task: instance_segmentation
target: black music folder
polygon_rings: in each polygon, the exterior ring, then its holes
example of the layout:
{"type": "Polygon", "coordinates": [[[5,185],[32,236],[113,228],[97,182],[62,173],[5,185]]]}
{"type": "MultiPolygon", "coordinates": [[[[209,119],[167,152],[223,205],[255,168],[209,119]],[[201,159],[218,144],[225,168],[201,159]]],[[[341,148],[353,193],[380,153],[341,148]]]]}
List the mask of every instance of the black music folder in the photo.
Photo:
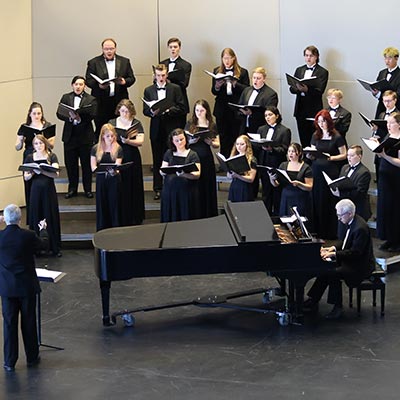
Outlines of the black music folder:
{"type": "Polygon", "coordinates": [[[375,153],[379,153],[383,151],[384,150],[386,151],[391,148],[399,148],[400,146],[400,139],[395,138],[388,136],[380,143],[370,138],[361,138],[368,148],[375,153]]]}
{"type": "Polygon", "coordinates": [[[173,70],[168,72],[168,78],[172,83],[179,82],[184,82],[185,80],[185,71],[182,69],[175,69],[173,70]]]}
{"type": "Polygon", "coordinates": [[[20,129],[23,136],[26,137],[30,137],[32,138],[38,134],[44,135],[43,136],[47,139],[48,139],[55,136],[56,132],[56,125],[52,124],[42,130],[25,125],[22,125],[20,129]]]}
{"type": "Polygon", "coordinates": [[[225,172],[229,172],[232,171],[238,173],[236,174],[241,174],[250,170],[251,169],[248,161],[246,155],[240,155],[240,154],[227,158],[222,154],[218,152],[217,151],[216,155],[221,167],[225,172]]]}
{"type": "Polygon", "coordinates": [[[134,126],[127,129],[119,128],[115,127],[116,132],[119,138],[121,138],[128,139],[126,138],[132,139],[136,139],[136,136],[137,130],[134,126]]]}
{"type": "Polygon", "coordinates": [[[97,173],[105,173],[111,171],[109,170],[120,171],[129,168],[133,163],[133,161],[132,161],[125,163],[121,164],[109,163],[101,163],[99,164],[94,172],[97,173]]]}
{"type": "Polygon", "coordinates": [[[239,109],[238,110],[242,109],[246,110],[247,109],[251,110],[253,113],[256,112],[264,112],[266,108],[260,105],[245,105],[237,104],[229,102],[228,105],[235,109],[239,109]]]}
{"type": "Polygon", "coordinates": [[[306,85],[311,87],[315,87],[319,85],[319,80],[316,76],[312,76],[308,78],[303,78],[301,79],[286,73],[286,78],[288,85],[292,87],[297,88],[296,84],[306,85]]]}
{"type": "Polygon", "coordinates": [[[329,187],[333,189],[334,190],[338,189],[341,191],[346,191],[355,189],[356,187],[353,181],[347,176],[343,176],[332,180],[323,170],[322,173],[329,187]]]}
{"type": "Polygon", "coordinates": [[[192,172],[198,171],[198,169],[197,165],[193,162],[194,163],[190,163],[181,165],[173,165],[162,167],[159,169],[166,174],[174,174],[177,172],[191,173],[192,172]]]}
{"type": "Polygon", "coordinates": [[[370,127],[372,127],[373,124],[377,125],[379,127],[385,128],[387,125],[387,121],[384,119],[370,119],[360,112],[359,113],[359,114],[365,123],[370,127]]]}
{"type": "Polygon", "coordinates": [[[120,77],[108,78],[104,79],[104,80],[100,78],[96,75],[92,73],[89,74],[100,84],[104,84],[114,82],[118,80],[119,78],[120,77]]]}
{"type": "Polygon", "coordinates": [[[154,112],[159,109],[159,115],[163,114],[167,109],[171,108],[173,104],[172,104],[170,99],[166,98],[159,100],[154,100],[148,101],[143,98],[140,99],[154,112]]]}
{"type": "Polygon", "coordinates": [[[33,163],[25,163],[19,166],[18,171],[31,171],[38,170],[48,172],[53,172],[57,173],[59,170],[59,168],[57,168],[49,164],[43,163],[37,163],[31,162],[33,163]]]}
{"type": "Polygon", "coordinates": [[[323,152],[313,147],[307,147],[303,148],[304,155],[305,154],[309,154],[313,156],[315,158],[324,158],[326,159],[330,157],[330,154],[328,153],[323,152]]]}
{"type": "Polygon", "coordinates": [[[199,138],[201,140],[207,139],[207,138],[211,139],[215,138],[215,133],[209,130],[202,130],[192,133],[186,130],[185,131],[185,135],[190,139],[195,139],[199,138]]]}
{"type": "Polygon", "coordinates": [[[217,80],[224,79],[233,79],[237,80],[239,79],[231,74],[227,73],[226,74],[220,73],[215,74],[209,71],[205,70],[204,71],[205,73],[217,80]]]}
{"type": "Polygon", "coordinates": [[[92,107],[92,104],[85,105],[82,107],[75,108],[66,104],[62,103],[60,103],[58,104],[57,113],[67,118],[70,118],[70,113],[79,114],[79,111],[84,109],[87,108],[92,107]]]}
{"type": "Polygon", "coordinates": [[[380,90],[386,86],[387,85],[387,81],[386,79],[378,80],[380,81],[371,82],[360,79],[357,79],[357,81],[361,84],[363,88],[367,90],[367,91],[380,90]]]}

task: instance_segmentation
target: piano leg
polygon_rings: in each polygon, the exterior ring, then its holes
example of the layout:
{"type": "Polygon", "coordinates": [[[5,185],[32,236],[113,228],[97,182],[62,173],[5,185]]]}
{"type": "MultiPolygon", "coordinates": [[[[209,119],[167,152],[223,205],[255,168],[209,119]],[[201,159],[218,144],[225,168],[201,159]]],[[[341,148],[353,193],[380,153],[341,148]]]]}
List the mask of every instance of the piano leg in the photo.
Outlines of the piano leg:
{"type": "Polygon", "coordinates": [[[110,297],[111,281],[106,281],[100,280],[100,286],[101,294],[102,306],[103,318],[102,316],[103,322],[103,326],[111,326],[115,324],[115,322],[111,320],[110,315],[110,297]]]}

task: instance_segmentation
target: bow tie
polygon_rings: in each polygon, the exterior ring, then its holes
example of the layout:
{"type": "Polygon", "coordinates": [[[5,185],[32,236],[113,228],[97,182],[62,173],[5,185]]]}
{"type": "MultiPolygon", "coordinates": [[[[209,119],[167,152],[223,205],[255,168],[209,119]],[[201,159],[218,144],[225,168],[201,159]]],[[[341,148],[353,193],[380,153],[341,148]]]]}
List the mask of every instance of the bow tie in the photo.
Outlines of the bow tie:
{"type": "Polygon", "coordinates": [[[355,170],[357,166],[352,166],[351,165],[350,170],[355,170]]]}
{"type": "Polygon", "coordinates": [[[334,108],[330,107],[330,111],[337,112],[338,108],[334,108]]]}
{"type": "Polygon", "coordinates": [[[313,72],[314,68],[315,67],[306,67],[307,70],[312,70],[313,72]]]}
{"type": "Polygon", "coordinates": [[[166,88],[164,87],[157,87],[157,90],[166,90],[166,88]]]}
{"type": "Polygon", "coordinates": [[[83,96],[83,94],[74,94],[75,98],[76,97],[82,98],[83,96]]]}
{"type": "Polygon", "coordinates": [[[259,93],[261,89],[262,88],[258,89],[257,89],[253,87],[253,91],[255,91],[259,93]]]}
{"type": "Polygon", "coordinates": [[[233,68],[227,68],[226,67],[225,72],[233,71],[233,68]]]}

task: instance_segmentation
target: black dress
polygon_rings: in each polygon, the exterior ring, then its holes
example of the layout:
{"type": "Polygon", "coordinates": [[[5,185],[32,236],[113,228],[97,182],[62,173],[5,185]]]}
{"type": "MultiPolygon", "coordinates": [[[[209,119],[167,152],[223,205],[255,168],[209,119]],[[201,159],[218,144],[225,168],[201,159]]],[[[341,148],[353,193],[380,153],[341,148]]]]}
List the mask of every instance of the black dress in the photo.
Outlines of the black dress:
{"type": "MultiPolygon", "coordinates": [[[[301,216],[305,216],[310,222],[312,217],[312,205],[311,192],[302,190],[298,187],[289,184],[282,187],[281,198],[279,216],[287,216],[291,214],[290,209],[291,207],[296,206],[301,216]]],[[[288,163],[287,161],[279,165],[279,169],[286,170],[291,180],[296,180],[305,183],[305,178],[312,178],[312,172],[311,167],[304,162],[299,171],[287,171],[288,163]]]]}
{"type": "MultiPolygon", "coordinates": [[[[120,216],[121,208],[121,178],[119,173],[113,176],[105,172],[96,174],[96,227],[97,231],[108,228],[120,226],[121,220],[120,216]]],[[[112,159],[110,153],[104,153],[99,163],[116,163],[112,159]]],[[[96,156],[97,145],[92,147],[91,156],[96,156]]],[[[122,148],[120,146],[118,153],[117,158],[122,158],[123,156],[122,148]]]]}
{"type": "MultiPolygon", "coordinates": [[[[118,141],[123,151],[123,163],[130,162],[134,162],[130,167],[120,172],[121,180],[121,226],[141,225],[145,217],[144,189],[142,165],[141,155],[138,147],[124,144],[119,139],[118,141]]],[[[145,133],[142,124],[139,120],[134,119],[131,126],[139,132],[137,133],[145,133]]],[[[110,120],[110,122],[113,126],[116,126],[116,119],[110,120]]]]}
{"type": "MultiPolygon", "coordinates": [[[[400,209],[399,205],[400,193],[400,168],[393,165],[381,157],[379,165],[378,195],[377,208],[377,234],[380,239],[388,241],[393,244],[400,244],[400,209]]],[[[392,157],[398,158],[398,150],[389,149],[386,153],[392,157]]]]}
{"type": "MultiPolygon", "coordinates": [[[[32,181],[28,206],[29,210],[29,228],[35,231],[39,236],[39,229],[38,225],[39,221],[46,219],[47,225],[47,229],[49,236],[49,249],[54,255],[58,254],[61,248],[61,244],[60,221],[58,201],[54,180],[54,179],[42,174],[33,174],[31,181],[32,181]]],[[[44,159],[36,160],[33,159],[33,153],[28,155],[24,161],[26,163],[45,163],[49,164],[58,163],[57,157],[54,153],[50,153],[49,160],[44,159]]]]}
{"type": "MultiPolygon", "coordinates": [[[[213,154],[209,145],[200,139],[197,143],[191,144],[189,146],[192,150],[196,152],[200,160],[201,168],[201,175],[198,181],[199,193],[200,213],[199,218],[206,218],[218,215],[217,198],[216,176],[214,159],[213,154]]],[[[216,126],[215,124],[208,128],[197,127],[195,131],[190,133],[195,133],[199,131],[208,129],[216,132],[216,126]]],[[[185,130],[189,130],[190,124],[186,123],[185,130]]]]}
{"type": "MultiPolygon", "coordinates": [[[[195,219],[199,218],[198,181],[180,177],[175,174],[169,174],[164,177],[164,182],[161,197],[161,222],[169,222],[195,219]]],[[[167,150],[162,161],[166,161],[170,165],[181,165],[193,162],[198,163],[200,162],[198,155],[192,150],[190,150],[186,157],[174,156],[172,150],[167,150]]]]}
{"type": "MultiPolygon", "coordinates": [[[[246,182],[241,180],[237,178],[233,178],[230,186],[229,191],[228,200],[235,202],[239,202],[254,201],[254,197],[253,182],[246,182]]],[[[251,161],[250,165],[252,169],[256,169],[257,161],[254,156],[251,161]]]]}
{"type": "MultiPolygon", "coordinates": [[[[335,179],[339,176],[341,161],[332,161],[322,158],[318,158],[312,162],[313,186],[312,194],[313,204],[313,217],[312,219],[315,232],[319,238],[328,239],[335,239],[337,236],[337,219],[335,206],[336,204],[336,199],[332,194],[321,171],[324,171],[331,179],[335,179]]],[[[343,137],[339,134],[333,134],[330,140],[317,140],[314,133],[310,143],[315,146],[319,150],[334,156],[340,154],[339,148],[345,145],[343,137]]]]}
{"type": "MultiPolygon", "coordinates": [[[[33,153],[34,150],[32,142],[36,134],[40,134],[42,130],[37,129],[36,133],[29,129],[30,130],[23,129],[28,125],[22,124],[19,128],[17,132],[17,136],[24,136],[24,142],[23,161],[24,163],[28,155],[33,153]]],[[[24,184],[25,202],[27,206],[27,211],[26,216],[27,220],[26,220],[29,225],[29,209],[28,205],[29,203],[31,186],[32,180],[25,181],[24,179],[24,184]]],[[[47,128],[53,124],[45,122],[43,129],[47,128]]],[[[48,140],[50,137],[45,136],[48,140]]]]}

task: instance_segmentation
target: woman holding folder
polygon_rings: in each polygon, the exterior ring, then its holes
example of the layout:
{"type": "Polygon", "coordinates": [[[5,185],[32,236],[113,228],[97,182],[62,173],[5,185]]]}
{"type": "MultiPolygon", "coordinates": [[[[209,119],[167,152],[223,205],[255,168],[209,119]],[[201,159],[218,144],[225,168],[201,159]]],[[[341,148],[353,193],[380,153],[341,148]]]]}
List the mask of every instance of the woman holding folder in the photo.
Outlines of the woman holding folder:
{"type": "Polygon", "coordinates": [[[199,210],[198,179],[200,178],[201,170],[200,160],[196,152],[190,149],[183,129],[177,128],[170,133],[169,140],[169,148],[164,155],[160,171],[161,176],[164,178],[163,189],[161,195],[161,222],[169,222],[187,220],[199,218],[199,210]],[[185,172],[182,170],[168,171],[164,168],[171,166],[182,166],[190,163],[192,167],[190,172],[185,172]]]}
{"type": "Polygon", "coordinates": [[[47,229],[49,237],[49,250],[54,256],[61,257],[61,242],[59,209],[57,196],[54,179],[58,174],[58,170],[59,166],[57,156],[51,151],[49,142],[43,135],[37,134],[32,141],[33,152],[27,156],[23,163],[45,164],[54,167],[54,171],[50,172],[46,170],[36,169],[24,172],[24,180],[31,183],[30,197],[27,206],[29,218],[28,222],[30,229],[35,231],[39,236],[39,222],[45,219],[47,224],[47,229]]]}
{"type": "MultiPolygon", "coordinates": [[[[378,194],[377,213],[377,236],[384,241],[379,248],[383,250],[394,252],[400,252],[400,209],[399,205],[400,193],[400,153],[399,146],[395,146],[378,154],[380,158],[379,169],[378,194]]],[[[389,116],[387,120],[387,125],[390,137],[400,140],[400,113],[396,113],[389,116]]]]}
{"type": "Polygon", "coordinates": [[[335,198],[331,194],[330,189],[322,173],[323,171],[332,179],[338,178],[341,165],[346,158],[347,152],[344,138],[335,130],[333,120],[328,110],[322,110],[315,115],[314,125],[316,129],[311,140],[311,149],[316,150],[317,154],[315,156],[308,153],[307,157],[312,160],[312,169],[314,181],[312,192],[313,204],[313,220],[314,228],[319,238],[326,239],[335,239],[337,230],[337,219],[335,206],[336,202],[335,198]]]}
{"type": "Polygon", "coordinates": [[[200,201],[200,218],[206,218],[218,215],[217,199],[216,176],[214,158],[211,148],[217,149],[220,146],[219,137],[217,133],[216,125],[213,119],[209,104],[206,100],[202,99],[196,101],[193,108],[193,113],[191,118],[186,124],[185,131],[195,136],[189,136],[189,148],[197,153],[199,157],[202,171],[198,182],[200,201]],[[201,132],[205,132],[202,136],[201,132]]]}
{"type": "Polygon", "coordinates": [[[227,177],[232,179],[232,181],[229,190],[228,200],[235,202],[254,201],[254,193],[252,185],[256,176],[257,171],[256,167],[257,161],[253,154],[251,143],[249,137],[246,135],[240,135],[236,140],[231,152],[231,157],[239,155],[245,155],[249,165],[249,170],[240,174],[233,171],[227,172],[227,177]]]}
{"type": "Polygon", "coordinates": [[[144,139],[144,130],[141,122],[136,119],[136,110],[134,104],[128,99],[123,99],[117,104],[116,113],[120,116],[108,122],[115,127],[118,137],[118,143],[122,147],[123,153],[123,163],[134,162],[126,169],[120,171],[122,187],[121,194],[121,226],[141,225],[145,216],[143,175],[141,155],[139,149],[143,145],[144,139]]]}
{"type": "Polygon", "coordinates": [[[121,181],[119,172],[116,166],[121,165],[123,157],[123,152],[121,147],[117,142],[117,135],[114,127],[110,124],[106,124],[101,127],[98,143],[92,147],[91,154],[91,167],[93,172],[96,172],[96,225],[97,231],[108,228],[120,226],[120,197],[121,181]],[[103,168],[101,164],[109,164],[108,167],[103,168]]]}
{"type": "Polygon", "coordinates": [[[291,213],[291,208],[296,206],[301,216],[305,216],[311,222],[312,210],[311,192],[313,185],[313,180],[311,167],[303,161],[303,153],[302,146],[297,143],[290,143],[287,153],[287,161],[282,162],[279,166],[279,169],[285,171],[292,182],[288,182],[285,178],[278,174],[270,174],[270,178],[271,184],[275,187],[282,186],[281,199],[279,213],[280,216],[289,216],[291,213]]]}

